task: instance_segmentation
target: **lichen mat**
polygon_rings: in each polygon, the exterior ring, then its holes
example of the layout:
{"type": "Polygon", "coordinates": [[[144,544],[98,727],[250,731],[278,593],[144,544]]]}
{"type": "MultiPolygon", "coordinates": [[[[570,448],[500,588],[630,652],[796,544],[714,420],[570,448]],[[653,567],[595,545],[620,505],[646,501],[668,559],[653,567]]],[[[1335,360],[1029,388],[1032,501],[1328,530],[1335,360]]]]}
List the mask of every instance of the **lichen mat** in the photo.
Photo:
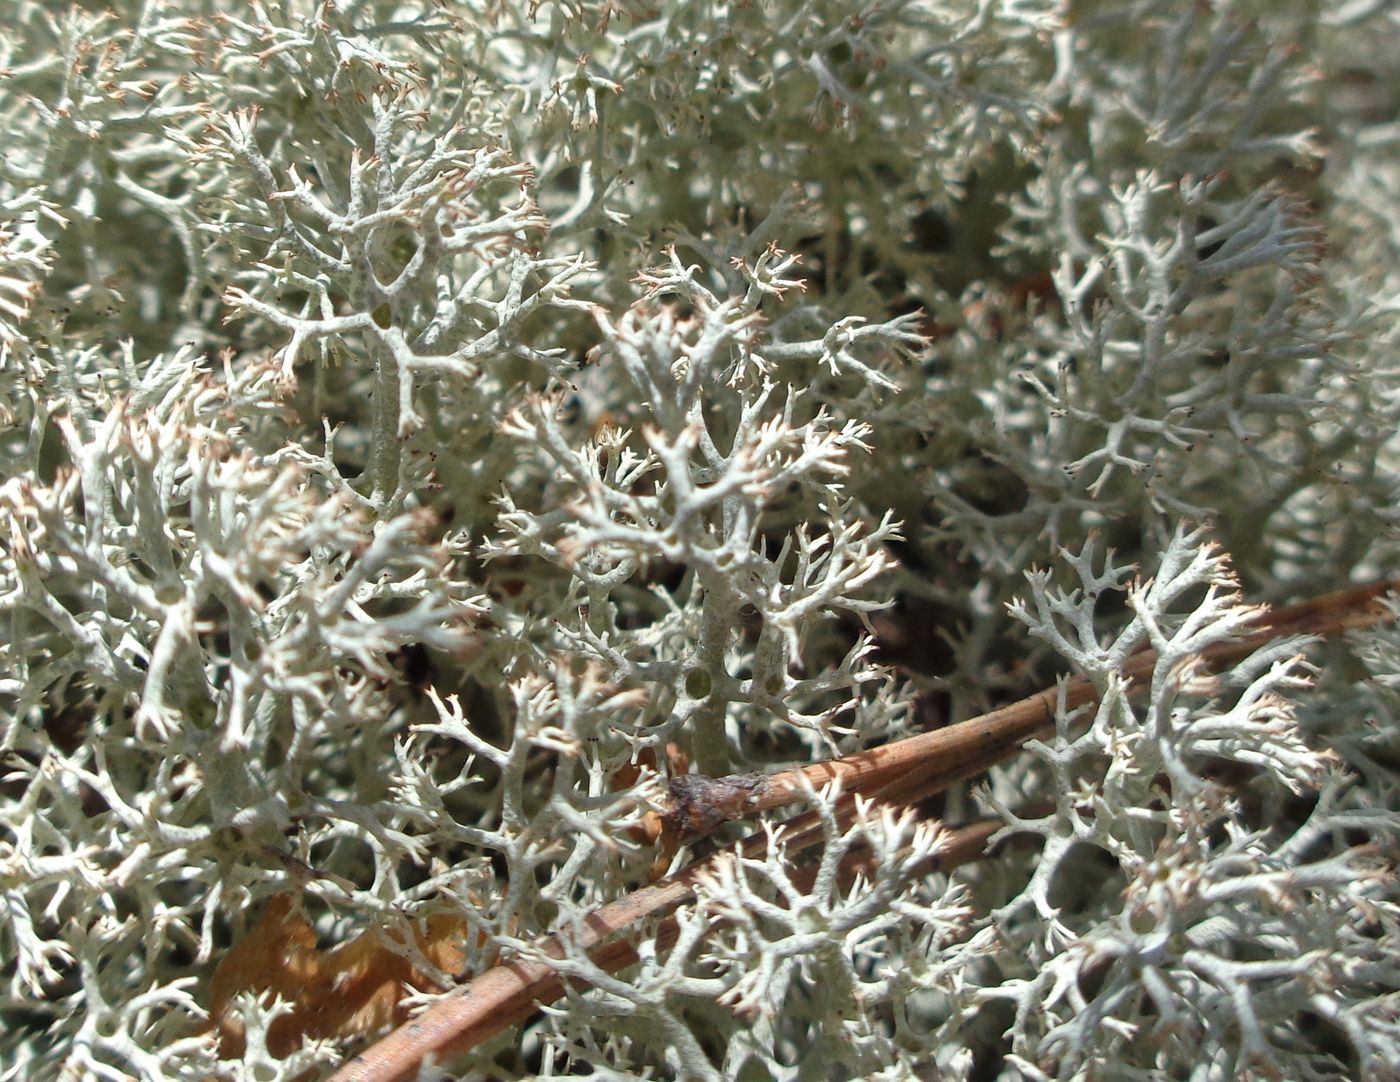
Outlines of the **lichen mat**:
{"type": "MultiPolygon", "coordinates": [[[[654,940],[661,950],[673,941],[677,925],[667,916],[694,898],[694,884],[733,853],[757,854],[773,843],[774,834],[760,830],[734,847],[696,861],[682,871],[597,910],[574,931],[538,940],[530,954],[499,963],[409,1020],[335,1071],[330,1082],[398,1082],[415,1077],[421,1066],[462,1054],[563,995],[568,958],[586,954],[592,963],[612,973],[638,961],[637,951],[624,936],[647,920],[663,918],[654,940]]],[[[707,809],[711,825],[812,798],[815,786],[836,783],[835,816],[843,822],[865,812],[871,801],[908,806],[980,773],[1011,755],[1054,723],[1055,716],[1092,702],[1098,693],[1086,679],[1073,678],[999,710],[861,754],[776,773],[759,784],[725,785],[722,778],[712,780],[716,793],[745,795],[707,809]]],[[[1400,588],[1398,579],[1332,593],[1258,615],[1253,633],[1201,652],[1199,662],[1208,669],[1244,658],[1262,646],[1293,636],[1327,636],[1392,620],[1383,598],[1400,588]]],[[[923,865],[929,871],[944,870],[978,857],[999,823],[981,821],[943,830],[934,858],[923,865]]],[[[781,833],[788,857],[794,856],[822,841],[817,812],[811,810],[784,823],[781,833]]],[[[1138,684],[1151,673],[1157,652],[1145,649],[1134,656],[1125,675],[1138,684]]],[[[686,807],[673,807],[671,829],[684,832],[686,807]]]]}

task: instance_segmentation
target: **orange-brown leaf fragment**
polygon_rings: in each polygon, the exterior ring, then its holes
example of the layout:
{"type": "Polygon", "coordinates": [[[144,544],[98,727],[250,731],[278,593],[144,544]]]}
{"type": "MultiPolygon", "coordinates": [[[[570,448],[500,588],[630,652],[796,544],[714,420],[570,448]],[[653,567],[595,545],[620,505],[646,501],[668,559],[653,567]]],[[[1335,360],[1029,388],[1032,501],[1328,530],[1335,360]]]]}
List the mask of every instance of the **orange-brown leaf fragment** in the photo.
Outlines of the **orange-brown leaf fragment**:
{"type": "MultiPolygon", "coordinates": [[[[268,1048],[275,1057],[284,1058],[310,1039],[357,1036],[405,1021],[407,1012],[400,1005],[411,991],[439,990],[437,984],[393,947],[404,943],[399,933],[369,930],[324,952],[317,948],[315,933],[305,916],[298,893],[284,892],[273,897],[257,924],[225,954],[216,967],[209,984],[209,1016],[220,1037],[220,1055],[233,1059],[243,1054],[245,1033],[241,1019],[229,1010],[231,1000],[246,991],[283,999],[292,1009],[274,1020],[269,1029],[268,1048]]],[[[425,960],[444,972],[455,973],[463,966],[465,922],[460,915],[439,912],[413,931],[416,947],[425,960]]]]}
{"type": "MultiPolygon", "coordinates": [[[[233,998],[244,991],[264,992],[297,1005],[307,988],[315,984],[321,967],[314,931],[306,919],[297,894],[285,891],[272,898],[258,923],[224,955],[214,970],[208,989],[210,1017],[220,1036],[220,1054],[228,1059],[242,1054],[244,1047],[244,1027],[240,1018],[229,1014],[228,1007],[233,998]]],[[[269,1051],[282,1058],[301,1045],[300,1022],[295,1011],[274,1020],[269,1033],[269,1051]]]]}
{"type": "MultiPolygon", "coordinates": [[[[400,934],[394,931],[376,933],[371,929],[323,954],[319,992],[306,1007],[306,1034],[313,1037],[361,1035],[406,1020],[406,1013],[399,1004],[412,991],[440,990],[432,979],[412,964],[409,958],[393,949],[390,943],[403,943],[400,934]]],[[[449,974],[461,969],[465,954],[462,943],[466,922],[456,914],[438,913],[428,919],[426,928],[414,930],[416,945],[426,961],[449,974]]]]}

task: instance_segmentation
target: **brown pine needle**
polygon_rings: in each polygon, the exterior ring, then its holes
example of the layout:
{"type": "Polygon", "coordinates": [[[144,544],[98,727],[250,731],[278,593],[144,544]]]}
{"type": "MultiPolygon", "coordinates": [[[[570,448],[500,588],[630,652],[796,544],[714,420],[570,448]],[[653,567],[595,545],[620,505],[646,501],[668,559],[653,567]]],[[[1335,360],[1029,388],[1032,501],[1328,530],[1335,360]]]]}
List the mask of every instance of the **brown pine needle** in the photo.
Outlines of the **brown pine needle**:
{"type": "MultiPolygon", "coordinates": [[[[466,1051],[535,1013],[541,1004],[553,1002],[564,995],[564,981],[548,963],[515,961],[500,964],[464,985],[458,993],[434,1003],[418,1016],[342,1066],[329,1082],[397,1082],[415,1077],[420,1065],[431,1056],[438,1060],[466,1051]]],[[[628,939],[614,937],[649,918],[665,915],[654,936],[662,950],[674,944],[679,931],[673,912],[695,898],[695,882],[732,849],[695,863],[661,882],[640,889],[588,916],[584,931],[574,939],[575,951],[586,950],[592,962],[610,973],[640,961],[637,950],[628,939]]],[[[940,847],[924,868],[926,872],[948,869],[977,858],[1001,822],[989,819],[945,831],[940,847]]],[[[818,845],[825,836],[820,817],[810,811],[782,825],[785,850],[790,856],[818,845]]],[[[761,830],[737,845],[740,854],[750,857],[762,855],[773,842],[770,833],[761,830]]],[[[558,936],[550,936],[536,945],[553,958],[563,958],[566,951],[558,936]]],[[[846,793],[837,808],[837,820],[845,822],[853,818],[854,798],[846,793]]]]}
{"type": "MultiPolygon", "coordinates": [[[[838,822],[850,822],[858,793],[908,804],[941,791],[1011,757],[1025,742],[1053,727],[1057,709],[1072,710],[1096,701],[1097,693],[1088,680],[1078,676],[997,711],[855,755],[767,775],[750,774],[714,779],[687,775],[674,781],[672,823],[688,832],[703,833],[722,823],[807,799],[813,789],[838,781],[843,789],[835,810],[838,822]]],[[[433,1005],[342,1066],[330,1082],[397,1082],[414,1077],[424,1062],[463,1053],[564,995],[564,981],[547,962],[517,960],[500,963],[433,1005]]],[[[1210,648],[1199,656],[1204,665],[1215,667],[1239,660],[1270,642],[1291,635],[1323,636],[1382,623],[1390,617],[1380,599],[1400,587],[1399,579],[1337,592],[1260,615],[1255,634],[1210,648]]],[[[637,962],[635,947],[620,935],[649,918],[662,917],[674,936],[674,910],[694,899],[696,883],[722,854],[696,861],[687,868],[593,912],[573,940],[573,951],[588,951],[593,962],[611,972],[637,962]]],[[[944,867],[977,857],[997,824],[981,823],[950,832],[950,847],[939,855],[944,867]]],[[[783,825],[783,840],[789,854],[818,844],[824,835],[816,813],[808,812],[783,825]]],[[[1157,652],[1145,649],[1131,658],[1123,673],[1131,686],[1140,687],[1152,672],[1157,652]]],[[[740,852],[756,856],[772,843],[769,833],[760,830],[740,843],[740,852]]],[[[558,935],[537,942],[538,951],[559,960],[567,953],[558,935]]]]}
{"type": "MultiPolygon", "coordinates": [[[[853,755],[770,774],[751,773],[715,778],[693,775],[678,776],[671,783],[674,804],[669,817],[672,826],[690,834],[705,834],[723,822],[747,817],[803,800],[809,790],[838,780],[846,792],[875,793],[898,778],[904,781],[910,802],[932,794],[1007,757],[1031,738],[1050,733],[1058,706],[1069,712],[1098,700],[1090,680],[1080,676],[989,713],[853,755]]],[[[1198,656],[1207,667],[1217,667],[1243,658],[1271,641],[1294,635],[1326,636],[1383,622],[1389,615],[1379,599],[1400,586],[1398,579],[1337,592],[1263,614],[1254,621],[1259,631],[1235,641],[1217,644],[1198,656]]],[[[1140,686],[1150,677],[1158,657],[1155,650],[1142,650],[1131,657],[1123,670],[1130,689],[1140,686]]]]}

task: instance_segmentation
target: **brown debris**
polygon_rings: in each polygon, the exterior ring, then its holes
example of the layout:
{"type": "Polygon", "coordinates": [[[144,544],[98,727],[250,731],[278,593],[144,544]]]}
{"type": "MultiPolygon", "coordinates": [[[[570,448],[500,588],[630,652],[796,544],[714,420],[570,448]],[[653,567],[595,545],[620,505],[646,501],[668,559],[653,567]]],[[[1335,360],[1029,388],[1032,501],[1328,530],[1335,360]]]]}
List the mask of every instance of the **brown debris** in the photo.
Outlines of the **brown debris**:
{"type": "MultiPolygon", "coordinates": [[[[234,997],[248,991],[287,1001],[292,1008],[270,1023],[267,1050],[280,1059],[299,1049],[306,1039],[363,1035],[406,1020],[403,999],[413,991],[440,991],[439,985],[390,944],[402,941],[396,932],[369,930],[324,952],[317,947],[317,937],[306,917],[299,892],[287,891],[272,897],[257,924],[222,957],[209,982],[208,999],[211,1022],[219,1035],[221,1057],[238,1058],[246,1048],[243,1021],[229,1009],[234,997]]],[[[414,930],[416,946],[425,959],[442,971],[458,974],[464,962],[465,920],[457,914],[438,913],[414,930]]]]}

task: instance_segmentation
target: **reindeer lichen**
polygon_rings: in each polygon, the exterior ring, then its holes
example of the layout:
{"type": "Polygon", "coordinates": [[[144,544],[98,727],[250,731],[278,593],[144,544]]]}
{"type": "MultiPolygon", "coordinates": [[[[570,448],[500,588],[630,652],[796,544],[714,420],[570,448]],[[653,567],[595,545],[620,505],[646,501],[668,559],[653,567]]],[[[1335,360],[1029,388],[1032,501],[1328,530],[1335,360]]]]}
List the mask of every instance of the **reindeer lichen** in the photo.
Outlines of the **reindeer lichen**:
{"type": "Polygon", "coordinates": [[[117,0],[109,5],[13,0],[0,50],[0,1080],[471,1076],[611,1079],[1391,1077],[1400,1058],[1399,703],[1395,613],[1342,587],[1396,577],[1400,409],[1400,133],[1393,2],[1096,0],[117,0]],[[851,764],[1043,691],[1034,724],[868,785],[851,764]],[[488,1025],[441,1037],[456,1059],[396,1061],[376,1040],[510,974],[532,976],[488,1025]],[[1343,636],[1257,635],[1266,607],[1331,595],[1343,636]]]}

